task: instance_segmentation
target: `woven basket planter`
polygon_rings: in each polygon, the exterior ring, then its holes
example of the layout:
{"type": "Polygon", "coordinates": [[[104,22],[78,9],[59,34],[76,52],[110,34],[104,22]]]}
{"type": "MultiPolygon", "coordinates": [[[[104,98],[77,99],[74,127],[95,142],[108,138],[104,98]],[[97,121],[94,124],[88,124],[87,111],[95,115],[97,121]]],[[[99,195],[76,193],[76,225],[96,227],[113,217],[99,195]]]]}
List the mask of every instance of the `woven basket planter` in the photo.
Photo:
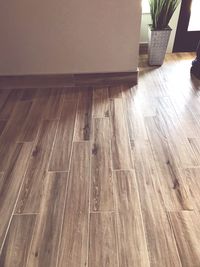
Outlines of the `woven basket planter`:
{"type": "Polygon", "coordinates": [[[151,26],[152,25],[149,25],[148,34],[149,39],[148,48],[148,53],[149,65],[159,65],[159,66],[163,64],[164,59],[167,48],[168,43],[172,28],[171,30],[170,26],[163,30],[153,30],[151,26]]]}

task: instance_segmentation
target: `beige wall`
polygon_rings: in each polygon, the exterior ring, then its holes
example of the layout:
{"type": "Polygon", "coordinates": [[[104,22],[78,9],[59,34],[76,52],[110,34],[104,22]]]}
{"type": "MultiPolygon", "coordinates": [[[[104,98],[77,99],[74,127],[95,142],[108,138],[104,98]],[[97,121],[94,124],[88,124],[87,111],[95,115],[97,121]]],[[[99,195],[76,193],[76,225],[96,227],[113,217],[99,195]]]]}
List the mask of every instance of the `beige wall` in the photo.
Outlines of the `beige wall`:
{"type": "Polygon", "coordinates": [[[71,73],[112,72],[135,71],[137,68],[140,24],[140,0],[51,0],[7,0],[1,1],[0,10],[0,75],[33,74],[71,73]]]}
{"type": "MultiPolygon", "coordinates": [[[[173,48],[175,37],[178,20],[180,11],[180,4],[172,17],[171,21],[170,21],[169,25],[172,29],[171,35],[170,38],[168,45],[167,52],[170,53],[171,53],[173,48]]],[[[150,14],[144,13],[146,14],[142,14],[141,25],[140,43],[147,43],[148,41],[148,24],[152,23],[151,22],[151,18],[150,14]]]]}

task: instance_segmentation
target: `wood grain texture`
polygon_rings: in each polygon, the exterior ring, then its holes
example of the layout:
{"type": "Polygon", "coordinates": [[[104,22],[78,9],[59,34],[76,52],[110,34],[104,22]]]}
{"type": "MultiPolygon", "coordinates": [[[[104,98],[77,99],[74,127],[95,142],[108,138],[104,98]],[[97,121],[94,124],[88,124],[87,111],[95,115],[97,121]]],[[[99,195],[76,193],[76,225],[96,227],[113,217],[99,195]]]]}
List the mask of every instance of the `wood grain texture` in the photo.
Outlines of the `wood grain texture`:
{"type": "Polygon", "coordinates": [[[36,215],[32,215],[18,216],[14,215],[7,236],[4,247],[2,253],[0,257],[0,266],[5,267],[23,267],[27,266],[27,257],[33,233],[35,223],[36,215]]]}
{"type": "Polygon", "coordinates": [[[200,219],[200,215],[199,212],[195,212],[183,211],[181,212],[171,212],[170,211],[169,216],[175,236],[178,249],[181,261],[183,267],[189,267],[187,266],[195,267],[200,266],[200,248],[199,244],[200,236],[200,227],[199,223],[200,219]]]}
{"type": "Polygon", "coordinates": [[[117,227],[118,231],[119,261],[119,266],[129,267],[130,266],[140,266],[146,267],[150,266],[148,255],[147,247],[143,225],[140,203],[139,198],[137,185],[135,175],[133,171],[115,171],[114,174],[114,180],[115,188],[117,203],[117,220],[118,222],[117,227]]]}
{"type": "Polygon", "coordinates": [[[192,210],[193,206],[191,202],[190,195],[185,179],[184,173],[178,168],[176,163],[176,159],[171,151],[169,147],[169,142],[164,133],[162,129],[162,123],[157,118],[148,117],[144,120],[147,127],[152,149],[153,150],[154,158],[156,163],[159,181],[159,185],[161,190],[161,193],[165,203],[166,209],[169,211],[188,210],[192,210]]]}
{"type": "Polygon", "coordinates": [[[109,103],[108,92],[108,88],[96,88],[94,89],[93,90],[93,108],[92,113],[93,117],[99,118],[108,117],[109,117],[109,103]]]}
{"type": "Polygon", "coordinates": [[[111,144],[112,154],[113,168],[114,170],[121,169],[129,169],[133,168],[132,158],[131,155],[130,144],[127,131],[126,124],[124,120],[123,108],[123,104],[122,99],[115,98],[117,99],[113,99],[110,103],[111,123],[111,144]]]}
{"type": "Polygon", "coordinates": [[[2,134],[0,138],[0,171],[4,171],[8,168],[11,157],[16,145],[16,141],[17,141],[20,134],[21,129],[24,122],[31,106],[31,102],[18,102],[15,106],[14,112],[7,123],[6,127],[2,134]]]}
{"type": "Polygon", "coordinates": [[[194,153],[187,138],[186,137],[178,119],[176,115],[175,113],[174,115],[173,107],[169,99],[170,98],[163,98],[159,100],[158,105],[158,113],[159,119],[161,122],[167,138],[169,141],[169,145],[172,152],[176,159],[178,166],[182,166],[186,167],[193,166],[197,166],[199,163],[199,159],[196,158],[194,153]]]}
{"type": "Polygon", "coordinates": [[[33,99],[31,108],[21,131],[21,133],[19,137],[19,141],[24,142],[29,142],[34,141],[37,135],[40,125],[43,115],[43,114],[45,110],[46,104],[48,101],[48,96],[50,93],[50,89],[43,89],[43,91],[38,90],[35,98],[33,99]]]}
{"type": "Polygon", "coordinates": [[[10,160],[9,168],[7,170],[4,174],[0,181],[0,216],[1,220],[0,227],[0,251],[4,240],[7,228],[9,224],[10,219],[14,210],[15,206],[21,186],[24,179],[25,172],[27,168],[27,165],[30,154],[32,148],[32,144],[18,144],[10,160]]]}
{"type": "Polygon", "coordinates": [[[89,267],[110,266],[114,266],[118,267],[119,266],[118,261],[117,240],[116,223],[116,217],[115,213],[91,213],[90,216],[90,231],[89,254],[89,267]]]}
{"type": "Polygon", "coordinates": [[[1,122],[0,120],[0,137],[5,128],[7,121],[2,120],[1,122]]]}
{"type": "Polygon", "coordinates": [[[58,255],[59,241],[64,211],[65,195],[66,186],[68,173],[52,173],[48,175],[45,185],[43,198],[41,202],[40,213],[36,222],[35,230],[30,250],[28,259],[27,266],[31,267],[34,266],[42,267],[46,266],[51,267],[55,267],[58,255]]]}
{"type": "Polygon", "coordinates": [[[59,119],[58,127],[56,135],[55,144],[54,144],[51,158],[49,168],[50,171],[68,171],[69,169],[70,154],[71,152],[73,138],[75,123],[76,114],[77,106],[77,100],[71,101],[64,101],[60,121],[59,119]]]}
{"type": "Polygon", "coordinates": [[[94,137],[92,151],[91,174],[91,192],[90,201],[91,205],[90,207],[91,211],[113,211],[114,209],[113,186],[111,164],[110,137],[110,126],[108,117],[101,119],[94,119],[94,137]]]}
{"type": "Polygon", "coordinates": [[[109,87],[108,88],[109,98],[113,99],[116,98],[121,98],[122,96],[122,86],[113,86],[115,87],[111,86],[109,87]]]}
{"type": "Polygon", "coordinates": [[[41,126],[36,143],[34,145],[33,151],[31,156],[25,178],[21,192],[19,198],[16,209],[16,213],[35,213],[39,212],[40,203],[42,195],[43,195],[44,185],[46,174],[48,167],[49,159],[54,139],[57,125],[57,121],[44,121],[41,126]]]}
{"type": "Polygon", "coordinates": [[[78,143],[74,143],[73,148],[72,158],[66,195],[66,202],[62,233],[61,234],[61,239],[58,260],[58,267],[63,267],[67,266],[74,267],[82,267],[87,266],[88,258],[88,226],[89,198],[90,176],[90,144],[87,142],[82,142],[78,143]]]}
{"type": "Polygon", "coordinates": [[[80,91],[78,107],[76,120],[75,129],[74,141],[86,141],[91,139],[92,127],[92,88],[84,88],[86,89],[80,91]]]}
{"type": "Polygon", "coordinates": [[[135,166],[136,176],[139,192],[141,207],[148,250],[149,254],[150,266],[158,267],[163,266],[170,267],[172,266],[177,267],[181,267],[181,265],[175,241],[172,230],[170,227],[168,219],[164,209],[162,198],[160,196],[160,191],[157,185],[158,178],[155,164],[149,142],[144,142],[137,145],[135,151],[135,166]]]}
{"type": "Polygon", "coordinates": [[[199,195],[200,189],[200,169],[199,167],[197,168],[191,168],[185,169],[186,181],[187,186],[188,186],[191,197],[191,200],[193,204],[194,209],[200,211],[200,193],[199,195]]]}
{"type": "Polygon", "coordinates": [[[12,112],[14,109],[18,101],[22,95],[23,90],[18,89],[14,90],[8,91],[8,95],[4,90],[1,95],[2,99],[0,103],[0,119],[3,120],[7,120],[11,116],[12,112]]]}
{"type": "Polygon", "coordinates": [[[62,94],[63,90],[62,88],[52,88],[50,91],[50,92],[47,97],[48,97],[48,102],[47,100],[46,106],[42,115],[43,115],[43,119],[53,120],[58,119],[60,118],[61,110],[62,106],[63,98],[62,94]]]}

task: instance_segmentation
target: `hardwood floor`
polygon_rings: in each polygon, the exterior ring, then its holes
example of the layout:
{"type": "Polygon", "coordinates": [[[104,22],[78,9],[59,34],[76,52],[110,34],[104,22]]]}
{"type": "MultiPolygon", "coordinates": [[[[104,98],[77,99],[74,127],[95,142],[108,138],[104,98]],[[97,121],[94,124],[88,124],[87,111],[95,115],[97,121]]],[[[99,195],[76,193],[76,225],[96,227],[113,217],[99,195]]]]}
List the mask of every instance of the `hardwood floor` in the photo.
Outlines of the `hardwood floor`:
{"type": "Polygon", "coordinates": [[[189,53],[167,55],[163,67],[157,68],[146,66],[147,58],[143,54],[140,59],[139,83],[136,87],[125,86],[88,88],[83,87],[61,88],[0,89],[0,267],[155,267],[200,267],[200,180],[200,81],[190,76],[190,66],[195,54],[189,53]]]}

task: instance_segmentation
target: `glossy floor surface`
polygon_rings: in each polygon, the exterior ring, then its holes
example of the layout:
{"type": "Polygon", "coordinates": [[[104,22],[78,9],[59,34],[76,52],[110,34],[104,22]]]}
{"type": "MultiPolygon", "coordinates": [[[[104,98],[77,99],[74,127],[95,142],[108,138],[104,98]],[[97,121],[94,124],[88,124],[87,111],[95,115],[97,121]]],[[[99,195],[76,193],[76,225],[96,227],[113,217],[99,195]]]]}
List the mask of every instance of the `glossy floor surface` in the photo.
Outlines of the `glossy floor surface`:
{"type": "Polygon", "coordinates": [[[147,68],[145,56],[141,57],[140,67],[139,84],[133,88],[126,86],[105,88],[53,89],[32,89],[0,90],[0,246],[1,252],[0,267],[159,267],[200,267],[200,103],[200,82],[190,76],[190,66],[195,54],[175,54],[167,56],[164,65],[159,68],[147,68]]]}

